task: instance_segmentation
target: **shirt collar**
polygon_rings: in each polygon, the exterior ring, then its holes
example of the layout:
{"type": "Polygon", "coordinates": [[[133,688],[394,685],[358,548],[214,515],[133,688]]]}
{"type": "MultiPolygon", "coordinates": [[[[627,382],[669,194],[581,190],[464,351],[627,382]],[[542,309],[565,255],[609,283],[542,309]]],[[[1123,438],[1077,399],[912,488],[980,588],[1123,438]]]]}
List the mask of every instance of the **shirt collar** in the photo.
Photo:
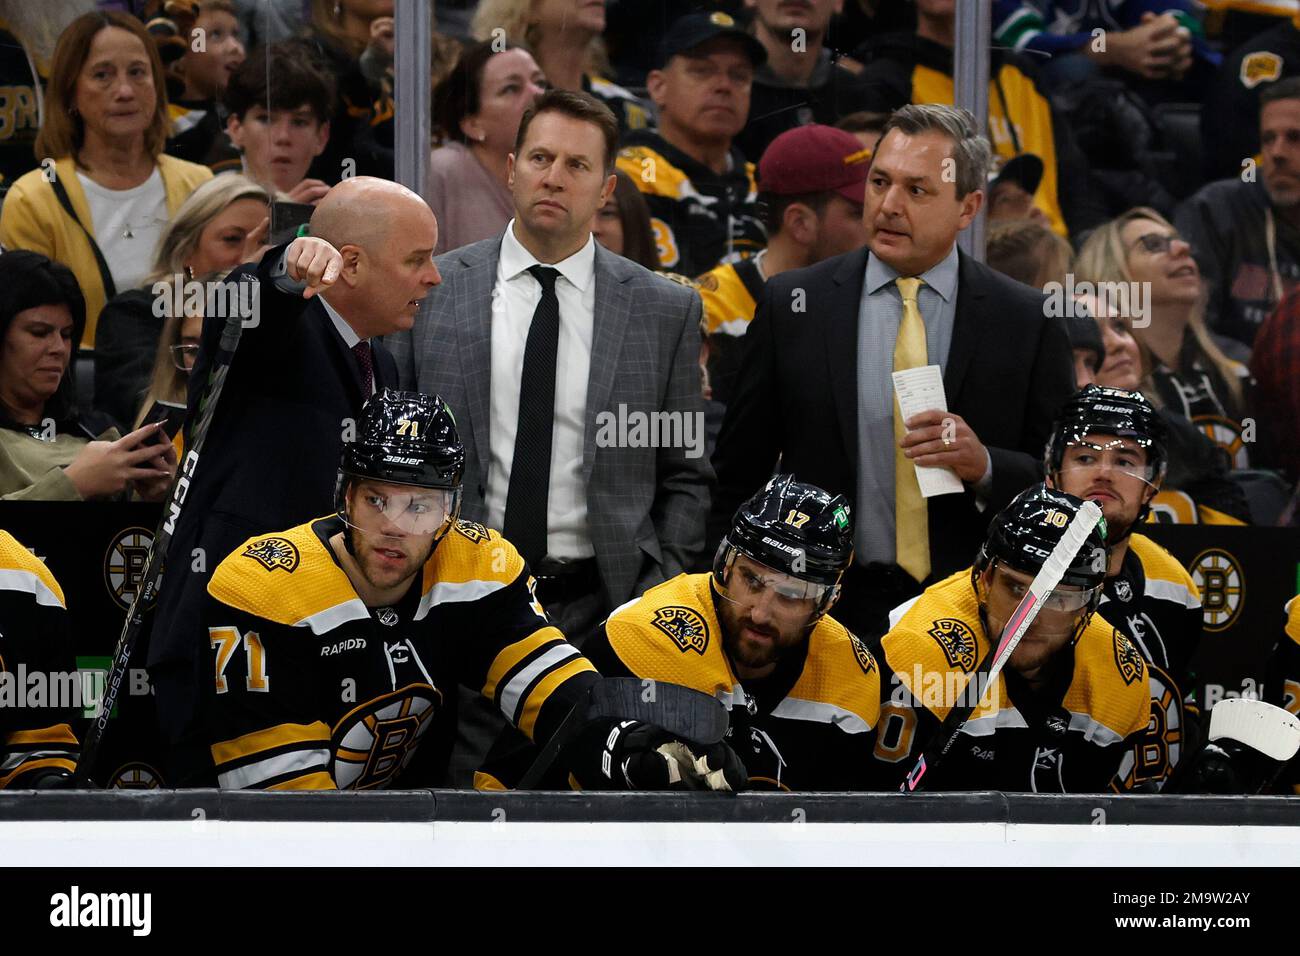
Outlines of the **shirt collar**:
{"type": "MultiPolygon", "coordinates": [[[[920,276],[924,283],[940,295],[944,301],[951,302],[956,291],[958,276],[958,251],[955,242],[947,256],[920,276]]],[[[870,253],[868,259],[865,281],[865,292],[869,295],[874,294],[887,285],[892,284],[900,275],[895,269],[870,253]]]]}
{"type": "MultiPolygon", "coordinates": [[[[564,260],[551,264],[543,264],[555,269],[574,286],[581,291],[586,291],[594,276],[595,243],[593,235],[589,234],[587,241],[582,248],[564,260]]],[[[500,255],[500,265],[503,277],[508,281],[516,278],[534,265],[542,264],[519,241],[514,234],[514,218],[504,230],[500,255]]]]}
{"type": "Polygon", "coordinates": [[[358,334],[341,314],[322,296],[318,297],[338,332],[350,350],[362,341],[358,334]]]}

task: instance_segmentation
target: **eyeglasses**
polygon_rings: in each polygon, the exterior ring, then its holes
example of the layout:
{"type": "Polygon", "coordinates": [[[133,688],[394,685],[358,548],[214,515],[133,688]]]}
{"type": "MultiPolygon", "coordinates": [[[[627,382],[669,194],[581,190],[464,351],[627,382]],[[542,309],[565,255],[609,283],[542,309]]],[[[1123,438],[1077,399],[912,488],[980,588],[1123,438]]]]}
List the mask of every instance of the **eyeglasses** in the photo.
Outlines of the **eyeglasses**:
{"type": "Polygon", "coordinates": [[[1178,234],[1150,233],[1141,236],[1129,246],[1130,251],[1140,245],[1145,252],[1153,255],[1166,253],[1170,251],[1173,241],[1183,241],[1178,234]]]}
{"type": "Polygon", "coordinates": [[[177,369],[189,373],[194,366],[199,350],[199,344],[179,344],[170,346],[173,364],[177,369]]]}

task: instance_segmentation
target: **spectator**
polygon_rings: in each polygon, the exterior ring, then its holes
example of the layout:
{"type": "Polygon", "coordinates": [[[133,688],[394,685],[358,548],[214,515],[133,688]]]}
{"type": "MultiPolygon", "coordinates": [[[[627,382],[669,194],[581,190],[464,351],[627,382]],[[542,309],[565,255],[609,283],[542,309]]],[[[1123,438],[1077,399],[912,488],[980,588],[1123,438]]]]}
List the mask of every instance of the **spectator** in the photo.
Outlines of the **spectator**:
{"type": "Polygon", "coordinates": [[[334,98],[334,80],[326,71],[325,65],[311,57],[305,44],[292,40],[252,54],[235,73],[226,89],[227,131],[232,144],[240,152],[242,172],[274,196],[282,193],[289,202],[315,204],[330,188],[324,180],[307,177],[314,160],[323,154],[334,132],[329,115],[334,98]]]}
{"type": "Polygon", "coordinates": [[[84,300],[72,270],[37,253],[16,249],[0,255],[0,497],[9,500],[85,500],[115,497],[132,490],[145,500],[160,501],[169,488],[176,462],[174,450],[164,441],[155,445],[157,429],[150,425],[123,436],[93,413],[81,414],[76,405],[72,362],[84,317],[84,300]]]}
{"type": "Polygon", "coordinates": [[[1041,291],[1051,282],[1065,283],[1070,269],[1073,253],[1067,241],[1054,233],[1044,223],[1029,219],[1014,219],[992,222],[987,237],[986,261],[990,268],[1041,291]]]}
{"type": "MultiPolygon", "coordinates": [[[[692,565],[700,553],[711,473],[703,454],[703,430],[656,443],[619,439],[614,418],[634,410],[659,420],[698,424],[702,407],[698,370],[700,305],[698,295],[600,247],[591,236],[590,220],[613,192],[617,123],[609,109],[588,94],[551,89],[523,114],[510,171],[516,214],[501,236],[438,257],[444,283],[430,294],[412,332],[391,339],[403,387],[440,395],[460,413],[466,446],[465,517],[502,530],[538,576],[537,598],[566,636],[579,644],[613,608],[692,565]]],[[[459,780],[468,782],[496,732],[480,721],[455,761],[459,780]]]]}
{"type": "Polygon", "coordinates": [[[474,35],[483,42],[494,38],[494,30],[503,29],[507,39],[532,51],[552,87],[587,92],[599,99],[615,114],[621,131],[647,128],[650,124],[650,106],[630,91],[606,78],[609,68],[601,36],[606,24],[606,0],[481,0],[473,22],[474,35]]]}
{"type": "Polygon", "coordinates": [[[169,112],[172,126],[166,149],[169,154],[188,161],[208,165],[215,161],[224,137],[224,116],[221,102],[230,79],[245,59],[245,48],[241,41],[235,5],[231,0],[202,0],[197,17],[180,34],[185,52],[170,70],[183,86],[180,94],[171,100],[169,112]],[[200,49],[194,39],[197,35],[204,39],[200,49]]]}
{"type": "Polygon", "coordinates": [[[1300,479],[1300,290],[1293,290],[1261,327],[1251,359],[1250,369],[1257,383],[1254,395],[1263,440],[1269,450],[1271,460],[1275,461],[1292,484],[1300,479]]]}
{"type": "MultiPolygon", "coordinates": [[[[221,175],[197,188],[166,228],[154,253],[151,272],[137,288],[124,291],[107,303],[102,313],[95,357],[94,405],[122,425],[134,420],[149,379],[165,311],[157,305],[176,301],[170,285],[157,295],[154,284],[188,280],[214,271],[223,276],[242,262],[254,260],[266,240],[269,223],[267,214],[270,198],[265,190],[240,174],[221,175]]],[[[188,298],[182,289],[180,300],[188,298]]]]}
{"type": "Polygon", "coordinates": [[[658,130],[633,131],[626,136],[617,164],[639,186],[650,208],[659,259],[663,267],[693,278],[721,263],[733,262],[762,248],[766,242],[756,205],[754,167],[732,143],[747,119],[753,71],[767,56],[762,46],[725,13],[690,14],[674,22],[664,38],[658,67],[647,78],[648,90],[658,112],[658,130]]]}
{"type": "Polygon", "coordinates": [[[194,188],[213,175],[208,169],[162,154],[168,121],[163,72],[155,45],[136,19],[124,14],[108,12],[82,15],[66,29],[56,48],[45,104],[45,120],[35,145],[38,158],[53,160],[51,180],[44,169],[28,172],[12,186],[0,211],[0,246],[37,251],[71,267],[82,289],[87,310],[81,346],[93,349],[99,313],[119,289],[133,288],[144,278],[149,254],[165,226],[194,188]]]}
{"type": "Polygon", "coordinates": [[[826,45],[832,16],[842,11],[844,0],[808,0],[799,4],[782,0],[745,0],[747,8],[754,11],[753,33],[766,50],[767,60],[755,73],[747,124],[736,142],[745,155],[757,159],[779,134],[797,126],[813,123],[831,125],[844,116],[867,108],[860,63],[835,53],[826,45]]]}
{"type": "Polygon", "coordinates": [[[1201,134],[1205,173],[1209,180],[1241,176],[1244,161],[1260,152],[1259,122],[1261,97],[1281,81],[1300,75],[1300,14],[1296,14],[1259,33],[1227,55],[1206,96],[1200,114],[1201,134]]]}
{"type": "Polygon", "coordinates": [[[1222,57],[1208,46],[1195,4],[1187,0],[1110,0],[1104,3],[1086,4],[1056,0],[993,0],[994,43],[1017,51],[1036,54],[1046,61],[1045,77],[1052,91],[1088,80],[1101,67],[1117,70],[1148,87],[1158,83],[1181,86],[1183,99],[1196,100],[1222,57]],[[1098,43],[1100,29],[1105,42],[1098,43]]]}
{"type": "Polygon", "coordinates": [[[615,80],[631,87],[644,87],[648,71],[658,67],[663,35],[677,19],[691,13],[718,11],[735,18],[743,18],[744,0],[658,0],[650,4],[642,0],[607,0],[605,38],[617,70],[615,80]]]}
{"type": "Polygon", "coordinates": [[[652,271],[658,271],[659,265],[648,208],[643,197],[629,177],[620,170],[615,170],[616,185],[613,193],[593,218],[591,228],[597,242],[616,254],[627,258],[652,271]]]}
{"type": "Polygon", "coordinates": [[[882,134],[884,126],[888,119],[888,113],[864,110],[854,112],[842,117],[833,125],[837,128],[852,133],[862,144],[864,148],[873,152],[882,134]]]}
{"type": "Polygon", "coordinates": [[[490,41],[468,46],[448,77],[434,90],[434,132],[444,143],[433,150],[424,198],[439,218],[439,253],[500,234],[513,214],[513,204],[508,185],[507,167],[521,116],[546,87],[546,80],[528,50],[509,44],[498,53],[490,41]]]}
{"type": "MultiPolygon", "coordinates": [[[[1046,214],[1053,230],[1063,237],[1083,224],[1061,205],[1086,189],[1086,176],[1065,127],[1054,120],[1051,105],[1019,59],[995,48],[991,53],[988,100],[989,132],[996,153],[1005,162],[1026,153],[1039,157],[1043,166],[1041,182],[1034,193],[1034,205],[1046,214]],[[1068,179],[1073,187],[1062,196],[1060,184],[1068,179]]],[[[955,0],[916,0],[917,26],[915,34],[893,34],[875,38],[856,53],[866,64],[863,74],[868,109],[888,112],[909,103],[954,103],[953,62],[955,0]]]]}
{"type": "Polygon", "coordinates": [[[1096,283],[1124,283],[1128,294],[1120,310],[1130,321],[1142,355],[1141,391],[1158,407],[1166,407],[1190,420],[1226,451],[1234,468],[1249,468],[1250,453],[1243,439],[1243,420],[1246,416],[1243,380],[1249,376],[1245,368],[1227,357],[1211,340],[1202,320],[1202,281],[1188,244],[1168,221],[1148,207],[1137,207],[1094,231],[1081,248],[1075,267],[1079,279],[1096,283]]]}
{"type": "Polygon", "coordinates": [[[330,123],[330,138],[324,150],[313,163],[308,175],[332,185],[349,175],[368,175],[393,179],[392,154],[379,147],[370,134],[370,125],[376,118],[373,105],[383,92],[380,79],[383,61],[392,59],[394,0],[311,0],[311,23],[306,35],[308,45],[322,64],[318,67],[335,81],[331,90],[332,106],[326,116],[330,123]]]}
{"type": "MultiPolygon", "coordinates": [[[[50,25],[43,19],[51,15],[46,5],[35,6],[12,0],[0,0],[0,90],[0,105],[6,119],[0,123],[0,199],[18,177],[37,166],[34,145],[40,126],[43,70],[48,70],[48,60],[40,57],[37,40],[31,34],[46,35],[50,25]]],[[[78,0],[79,7],[87,5],[78,0]]]]}
{"type": "Polygon", "coordinates": [[[865,243],[867,232],[861,218],[870,156],[853,135],[817,123],[786,130],[770,144],[759,165],[759,207],[762,211],[769,244],[753,257],[714,268],[698,279],[709,339],[711,396],[725,405],[734,389],[745,334],[767,281],[773,276],[852,251],[865,243]]]}
{"type": "Polygon", "coordinates": [[[1260,97],[1261,160],[1258,177],[1240,175],[1207,185],[1179,206],[1175,222],[1190,244],[1208,291],[1204,321],[1211,330],[1226,338],[1224,347],[1246,361],[1259,327],[1300,279],[1300,77],[1292,77],[1270,86],[1260,97]]]}
{"type": "Polygon", "coordinates": [[[1065,318],[1067,331],[1074,359],[1075,383],[1078,389],[1096,383],[1096,377],[1104,361],[1105,352],[1102,338],[1097,321],[1086,311],[1086,307],[1077,309],[1065,318]]]}
{"type": "Polygon", "coordinates": [[[874,156],[865,194],[866,247],[769,280],[750,328],[739,378],[713,459],[719,478],[710,520],[710,543],[718,540],[736,506],[768,479],[779,457],[782,468],[856,503],[856,554],[836,616],[862,637],[881,634],[888,611],[933,582],[965,566],[983,538],[988,518],[1013,495],[1037,480],[1052,417],[1073,388],[1069,342],[1061,323],[1047,318],[1044,296],[1002,276],[958,251],[955,240],[981,208],[991,150],[968,112],[941,105],[907,106],[893,115],[874,156]],[[928,410],[901,420],[889,373],[933,364],[941,367],[948,411],[928,410]],[[961,480],[960,492],[923,499],[914,465],[944,467],[961,480]]]}
{"type": "MultiPolygon", "coordinates": [[[[135,427],[140,427],[156,402],[163,402],[184,407],[186,403],[189,378],[196,360],[201,338],[203,319],[202,310],[186,308],[179,314],[169,316],[163,322],[149,383],[135,420],[135,427]]],[[[226,272],[214,272],[203,276],[201,281],[214,282],[223,279],[226,272]]]]}

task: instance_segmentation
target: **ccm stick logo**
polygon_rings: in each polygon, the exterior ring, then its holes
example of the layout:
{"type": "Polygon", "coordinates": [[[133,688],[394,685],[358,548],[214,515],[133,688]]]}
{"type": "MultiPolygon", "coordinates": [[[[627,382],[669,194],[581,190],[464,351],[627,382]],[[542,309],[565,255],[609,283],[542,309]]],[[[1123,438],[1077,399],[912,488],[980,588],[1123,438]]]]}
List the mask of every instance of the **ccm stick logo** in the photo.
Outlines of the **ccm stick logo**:
{"type": "Polygon", "coordinates": [[[68,928],[91,927],[127,927],[132,929],[132,934],[137,937],[150,935],[152,902],[151,893],[82,893],[77,885],[73,885],[68,893],[56,893],[51,898],[50,924],[54,927],[68,928]]]}
{"type": "Polygon", "coordinates": [[[169,513],[163,529],[169,534],[175,534],[175,523],[180,514],[198,458],[198,453],[192,449],[186,456],[181,469],[182,476],[176,485],[172,500],[169,504],[169,513]]]}

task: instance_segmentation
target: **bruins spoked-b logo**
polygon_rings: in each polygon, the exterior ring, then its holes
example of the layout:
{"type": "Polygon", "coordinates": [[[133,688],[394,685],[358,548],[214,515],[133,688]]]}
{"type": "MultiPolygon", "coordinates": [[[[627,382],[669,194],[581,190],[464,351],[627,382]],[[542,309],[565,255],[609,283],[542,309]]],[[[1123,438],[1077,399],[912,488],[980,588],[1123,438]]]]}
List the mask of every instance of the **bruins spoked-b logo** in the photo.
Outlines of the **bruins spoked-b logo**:
{"type": "Polygon", "coordinates": [[[129,607],[140,589],[149,551],[153,540],[152,533],[142,527],[129,527],[120,532],[109,547],[105,559],[105,582],[110,594],[124,609],[129,607]]]}
{"type": "Polygon", "coordinates": [[[957,619],[948,618],[935,620],[928,632],[939,644],[951,666],[959,667],[963,672],[972,672],[976,665],[976,639],[973,630],[964,622],[957,619]]]}
{"type": "Polygon", "coordinates": [[[278,568],[282,568],[291,574],[299,564],[300,556],[297,546],[287,539],[280,537],[270,537],[252,542],[243,552],[243,556],[253,558],[262,564],[269,573],[278,568]]]}
{"type": "Polygon", "coordinates": [[[162,774],[151,766],[142,762],[128,762],[114,772],[110,777],[107,787],[111,789],[159,789],[162,785],[162,774]]]}
{"type": "Polygon", "coordinates": [[[337,724],[332,735],[333,755],[331,773],[339,789],[371,789],[385,786],[408,765],[435,712],[440,691],[427,685],[411,685],[356,707],[337,724]]]}
{"type": "Polygon", "coordinates": [[[656,609],[652,624],[671,638],[679,647],[683,653],[692,650],[702,656],[707,646],[709,637],[707,623],[701,614],[691,608],[683,606],[668,606],[656,609]]]}
{"type": "Polygon", "coordinates": [[[1113,629],[1114,653],[1118,670],[1126,685],[1131,685],[1142,676],[1144,666],[1140,653],[1132,642],[1118,630],[1113,629]]]}
{"type": "Polygon", "coordinates": [[[1224,631],[1236,620],[1244,603],[1244,577],[1240,564],[1227,551],[1213,548],[1202,552],[1193,560],[1190,573],[1201,594],[1204,626],[1207,631],[1224,631]]]}

